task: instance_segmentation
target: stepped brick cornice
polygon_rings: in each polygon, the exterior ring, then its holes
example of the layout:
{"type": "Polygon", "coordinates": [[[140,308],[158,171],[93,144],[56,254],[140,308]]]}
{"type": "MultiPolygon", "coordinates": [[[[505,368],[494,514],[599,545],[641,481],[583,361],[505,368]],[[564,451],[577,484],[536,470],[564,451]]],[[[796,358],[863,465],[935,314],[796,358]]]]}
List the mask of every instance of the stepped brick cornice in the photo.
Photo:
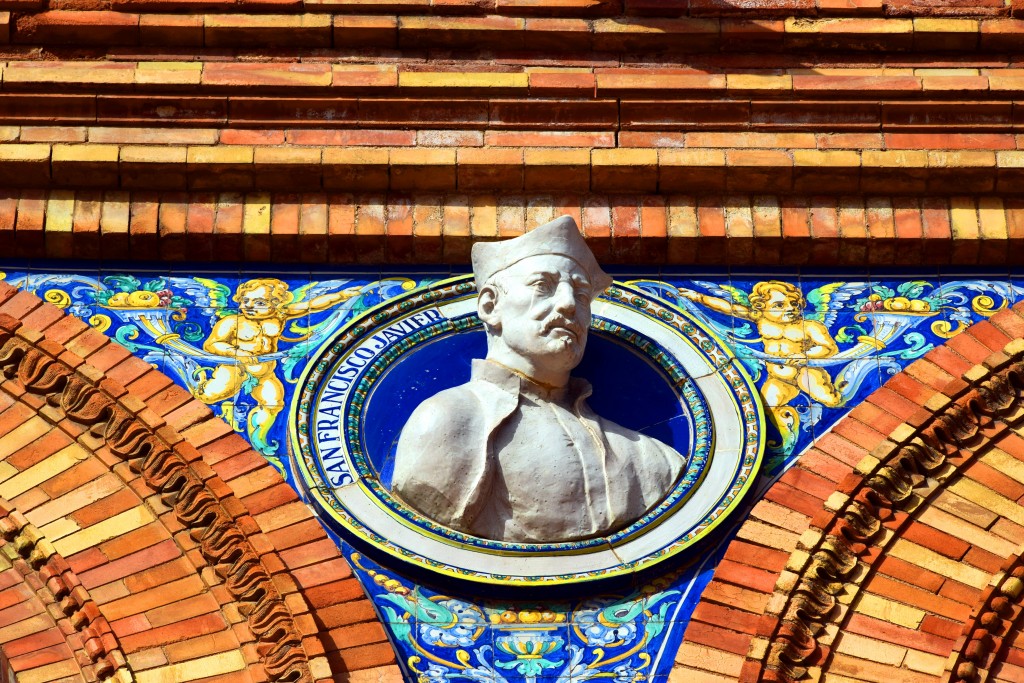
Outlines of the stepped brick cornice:
{"type": "Polygon", "coordinates": [[[34,191],[0,193],[0,250],[13,257],[100,258],[176,261],[271,261],[279,263],[340,264],[468,263],[471,244],[477,240],[510,237],[564,214],[575,217],[595,253],[607,263],[682,264],[866,265],[1020,264],[1024,255],[1024,200],[965,196],[923,199],[888,195],[833,197],[825,195],[691,195],[583,194],[299,193],[34,191]]]}
{"type": "Polygon", "coordinates": [[[0,18],[0,30],[13,45],[69,46],[166,46],[200,48],[333,48],[338,50],[365,49],[411,51],[441,49],[460,51],[541,51],[547,56],[558,54],[621,52],[682,55],[722,51],[774,50],[791,52],[844,50],[858,52],[882,49],[902,52],[1011,51],[1020,20],[1006,16],[909,17],[831,16],[824,18],[793,16],[767,20],[709,17],[659,18],[520,18],[496,15],[473,17],[384,15],[354,15],[338,12],[340,8],[308,7],[295,14],[257,14],[229,12],[194,15],[164,14],[158,6],[135,12],[122,11],[57,9],[0,18]]]}

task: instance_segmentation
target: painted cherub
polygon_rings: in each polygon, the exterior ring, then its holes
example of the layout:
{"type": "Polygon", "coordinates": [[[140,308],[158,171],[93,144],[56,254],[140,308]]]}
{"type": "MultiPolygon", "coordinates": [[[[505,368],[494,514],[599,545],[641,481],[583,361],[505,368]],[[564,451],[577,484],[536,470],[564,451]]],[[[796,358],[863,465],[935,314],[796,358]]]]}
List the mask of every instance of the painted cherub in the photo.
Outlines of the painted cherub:
{"type": "MultiPolygon", "coordinates": [[[[294,302],[295,295],[284,281],[273,278],[256,278],[241,283],[231,299],[238,304],[237,313],[225,315],[217,321],[203,345],[205,352],[232,359],[216,366],[209,375],[199,380],[191,393],[206,404],[216,404],[231,398],[244,389],[253,399],[257,406],[248,413],[247,430],[251,443],[260,450],[274,450],[267,446],[267,435],[277,416],[284,407],[285,393],[284,387],[276,373],[277,359],[266,357],[276,352],[288,321],[324,311],[361,293],[358,287],[320,295],[305,301],[294,302]]],[[[225,417],[235,422],[233,407],[225,405],[225,417]]],[[[230,290],[210,281],[203,281],[207,285],[223,288],[223,299],[230,290]]]]}
{"type": "Polygon", "coordinates": [[[679,289],[680,296],[717,312],[754,322],[758,330],[765,355],[773,358],[765,363],[768,376],[761,386],[761,392],[772,419],[782,435],[784,447],[794,444],[800,415],[789,403],[803,391],[813,400],[827,407],[834,408],[842,406],[846,399],[824,368],[808,366],[806,360],[832,357],[839,352],[838,346],[825,324],[805,317],[806,302],[799,289],[792,284],[773,280],[755,283],[748,297],[749,306],[686,289],[679,289]]]}

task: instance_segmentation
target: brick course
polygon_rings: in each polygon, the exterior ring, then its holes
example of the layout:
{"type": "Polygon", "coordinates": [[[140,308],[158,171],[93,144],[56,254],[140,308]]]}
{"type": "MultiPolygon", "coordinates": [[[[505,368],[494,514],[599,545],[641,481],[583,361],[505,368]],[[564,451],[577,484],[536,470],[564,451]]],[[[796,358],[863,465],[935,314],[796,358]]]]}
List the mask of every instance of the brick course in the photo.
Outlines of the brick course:
{"type": "Polygon", "coordinates": [[[719,675],[731,680],[795,681],[805,676],[863,680],[927,681],[946,674],[956,681],[974,681],[985,670],[1012,676],[1019,651],[1000,647],[990,635],[1017,628],[1019,587],[1024,568],[1017,551],[1019,539],[1010,541],[1001,530],[1024,522],[1019,505],[1024,496],[1020,426],[1020,391],[1014,383],[1024,369],[1024,342],[1000,331],[1021,329],[1024,306],[1018,305],[964,331],[963,341],[935,350],[913,364],[860,404],[770,489],[763,502],[755,506],[698,604],[693,618],[698,628],[684,642],[725,647],[740,660],[682,649],[674,675],[719,675]],[[947,460],[942,471],[920,464],[903,486],[894,468],[905,466],[910,454],[928,451],[947,460]],[[996,391],[1013,397],[998,414],[988,413],[976,402],[996,391]],[[893,421],[876,432],[860,421],[880,407],[893,421]],[[825,457],[832,463],[814,499],[817,466],[825,457]],[[720,616],[736,612],[747,615],[741,620],[723,620],[720,616]],[[863,510],[867,517],[850,517],[849,509],[863,510]],[[798,489],[810,497],[804,504],[794,494],[798,489]],[[807,602],[808,591],[817,591],[814,606],[807,602]],[[930,426],[941,425],[936,442],[930,426]],[[937,370],[956,367],[957,376],[937,370]],[[958,363],[947,362],[950,354],[959,355],[958,363]]]}
{"type": "MultiPolygon", "coordinates": [[[[46,681],[57,675],[114,676],[116,680],[190,680],[197,675],[234,674],[238,680],[267,680],[264,664],[274,648],[253,631],[245,615],[255,606],[231,593],[233,562],[208,563],[206,527],[194,527],[175,513],[174,497],[160,496],[153,488],[151,466],[174,466],[129,460],[128,467],[111,452],[118,449],[82,429],[82,416],[54,424],[37,412],[31,373],[20,373],[16,368],[0,386],[0,422],[6,434],[0,445],[0,543],[34,544],[33,565],[0,559],[0,621],[8,625],[0,638],[0,652],[13,669],[46,681]],[[56,623],[50,619],[46,604],[60,599],[64,616],[56,623]]],[[[13,347],[38,356],[42,365],[70,375],[67,387],[100,387],[91,402],[109,396],[138,414],[138,429],[149,430],[184,461],[225,519],[236,520],[234,544],[268,572],[292,577],[282,598],[288,620],[305,623],[323,609],[325,626],[309,629],[302,656],[313,679],[324,680],[326,661],[345,661],[353,675],[363,668],[377,680],[399,681],[394,655],[362,589],[324,593],[319,586],[327,581],[353,581],[350,568],[302,503],[265,461],[193,397],[165,391],[157,401],[143,387],[144,378],[159,374],[144,363],[133,362],[116,343],[29,294],[0,283],[0,341],[7,366],[13,347]],[[347,629],[333,630],[331,612],[340,609],[351,615],[347,629]],[[98,368],[124,366],[115,381],[98,368]],[[24,320],[46,321],[30,328],[24,320]],[[288,541],[277,548],[274,538],[288,541]]],[[[249,564],[245,581],[258,580],[249,564]]],[[[149,459],[169,457],[156,451],[149,459]]]]}

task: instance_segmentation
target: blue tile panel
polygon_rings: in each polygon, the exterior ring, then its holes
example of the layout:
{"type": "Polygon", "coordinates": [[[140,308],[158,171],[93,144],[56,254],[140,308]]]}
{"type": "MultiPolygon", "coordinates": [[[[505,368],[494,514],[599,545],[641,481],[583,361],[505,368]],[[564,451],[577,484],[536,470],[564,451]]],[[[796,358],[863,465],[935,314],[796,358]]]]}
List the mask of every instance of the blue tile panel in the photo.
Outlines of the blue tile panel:
{"type": "MultiPolygon", "coordinates": [[[[769,425],[768,453],[749,502],[757,500],[797,459],[804,450],[889,377],[972,324],[1024,298],[1023,273],[767,272],[715,271],[698,275],[677,270],[637,275],[635,267],[620,277],[702,320],[738,355],[759,388],[769,425]]],[[[288,410],[300,376],[317,348],[359,313],[401,293],[451,275],[443,267],[414,273],[370,271],[334,272],[199,272],[196,268],[151,269],[116,263],[97,268],[65,263],[0,263],[1,279],[28,290],[88,322],[167,374],[231,423],[293,486],[295,481],[288,451],[288,410]],[[281,324],[259,322],[260,309],[269,306],[283,312],[281,324]]],[[[666,570],[591,595],[511,597],[507,594],[466,594],[363,554],[336,529],[330,529],[375,604],[410,679],[434,683],[447,681],[575,683],[597,678],[623,683],[667,676],[691,613],[740,520],[666,570]]]]}

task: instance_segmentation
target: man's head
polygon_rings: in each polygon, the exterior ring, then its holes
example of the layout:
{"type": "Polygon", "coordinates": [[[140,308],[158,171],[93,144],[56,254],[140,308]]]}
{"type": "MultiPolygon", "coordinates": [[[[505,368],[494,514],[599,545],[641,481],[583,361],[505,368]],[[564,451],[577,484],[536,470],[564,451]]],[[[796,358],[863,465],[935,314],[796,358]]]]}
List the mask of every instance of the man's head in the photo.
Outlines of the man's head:
{"type": "Polygon", "coordinates": [[[563,377],[581,361],[586,342],[591,316],[591,301],[610,284],[610,278],[601,270],[571,218],[564,217],[515,239],[497,243],[480,243],[473,247],[473,263],[479,292],[478,313],[486,328],[488,336],[488,357],[527,373],[543,381],[563,377]]]}

